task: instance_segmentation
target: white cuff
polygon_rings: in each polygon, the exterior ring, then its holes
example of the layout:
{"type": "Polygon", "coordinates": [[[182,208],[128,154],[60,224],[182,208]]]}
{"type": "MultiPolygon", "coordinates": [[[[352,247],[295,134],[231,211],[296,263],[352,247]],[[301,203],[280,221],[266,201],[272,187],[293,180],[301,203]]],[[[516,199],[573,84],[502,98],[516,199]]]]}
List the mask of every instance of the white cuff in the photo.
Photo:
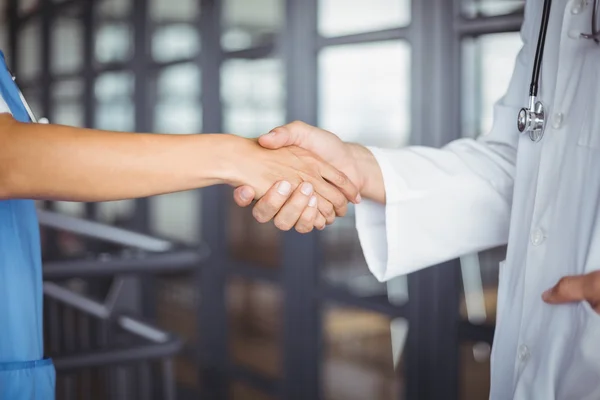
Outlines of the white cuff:
{"type": "Polygon", "coordinates": [[[402,150],[370,149],[380,165],[386,192],[386,205],[366,200],[356,206],[356,225],[364,255],[370,270],[378,280],[384,281],[473,252],[504,244],[508,236],[508,224],[510,217],[510,202],[506,199],[513,189],[507,184],[495,185],[471,172],[466,172],[455,166],[456,156],[447,151],[450,156],[444,168],[437,167],[443,160],[438,156],[436,166],[432,167],[429,158],[420,163],[418,150],[408,148],[402,150]]]}
{"type": "MultiPolygon", "coordinates": [[[[389,221],[393,221],[397,218],[392,207],[369,200],[363,200],[356,208],[356,226],[365,258],[371,273],[380,281],[386,281],[399,274],[391,274],[388,265],[389,260],[394,258],[394,252],[398,251],[397,242],[393,230],[386,229],[390,226],[389,221]]],[[[399,181],[389,160],[384,149],[368,147],[379,164],[382,173],[386,195],[386,204],[392,204],[401,198],[406,185],[403,181],[399,181]]]]}

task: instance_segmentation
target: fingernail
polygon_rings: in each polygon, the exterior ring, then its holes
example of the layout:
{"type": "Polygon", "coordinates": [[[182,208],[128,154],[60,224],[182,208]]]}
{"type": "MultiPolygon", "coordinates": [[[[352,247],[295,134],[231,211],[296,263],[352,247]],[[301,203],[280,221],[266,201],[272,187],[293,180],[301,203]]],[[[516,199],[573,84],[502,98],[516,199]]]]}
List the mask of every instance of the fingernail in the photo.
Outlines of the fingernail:
{"type": "Polygon", "coordinates": [[[240,193],[240,196],[242,200],[246,201],[251,199],[252,197],[252,192],[250,188],[244,187],[240,193]]]}
{"type": "Polygon", "coordinates": [[[548,300],[550,297],[552,289],[548,289],[550,290],[546,290],[542,295],[542,299],[544,300],[548,300]]]}
{"type": "Polygon", "coordinates": [[[308,205],[313,208],[316,207],[317,203],[317,198],[316,196],[312,196],[309,201],[308,205]]]}
{"type": "Polygon", "coordinates": [[[283,181],[279,183],[277,187],[277,192],[281,195],[286,196],[290,193],[291,189],[291,185],[290,183],[286,181],[283,181]]]}
{"type": "Polygon", "coordinates": [[[276,134],[276,131],[271,131],[263,135],[264,136],[271,135],[272,136],[276,134]]]}
{"type": "Polygon", "coordinates": [[[360,194],[361,193],[359,193],[356,198],[355,201],[357,204],[361,202],[362,198],[360,194]]]}
{"type": "Polygon", "coordinates": [[[313,190],[313,188],[312,184],[306,182],[302,184],[301,191],[304,195],[308,196],[312,194],[313,190]]]}

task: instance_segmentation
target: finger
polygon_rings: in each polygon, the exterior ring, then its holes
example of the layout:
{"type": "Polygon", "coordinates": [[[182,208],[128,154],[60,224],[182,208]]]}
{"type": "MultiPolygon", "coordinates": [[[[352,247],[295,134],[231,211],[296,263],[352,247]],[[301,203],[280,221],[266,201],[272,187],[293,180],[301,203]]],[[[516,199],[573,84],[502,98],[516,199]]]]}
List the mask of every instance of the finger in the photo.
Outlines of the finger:
{"type": "Polygon", "coordinates": [[[358,189],[345,173],[342,172],[325,162],[321,162],[319,168],[322,177],[341,191],[348,201],[355,203],[360,203],[361,197],[358,189]]]}
{"type": "Polygon", "coordinates": [[[564,277],[552,288],[543,293],[542,297],[544,301],[550,304],[561,304],[586,300],[585,299],[585,294],[584,290],[585,284],[585,276],[567,276],[569,277],[564,277]]]}
{"type": "MultiPolygon", "coordinates": [[[[342,216],[346,215],[348,202],[346,198],[341,191],[340,191],[335,187],[322,179],[307,178],[313,184],[316,193],[320,194],[323,198],[333,206],[334,214],[336,216],[342,216]]],[[[326,217],[328,216],[324,214],[326,217]]]]}
{"type": "Polygon", "coordinates": [[[319,212],[317,216],[314,224],[315,228],[321,231],[325,229],[326,225],[327,225],[325,217],[319,212]]]}
{"type": "Polygon", "coordinates": [[[336,217],[336,213],[333,205],[321,195],[315,191],[318,199],[318,209],[321,215],[324,217],[326,225],[330,225],[334,222],[336,217]]]}
{"type": "Polygon", "coordinates": [[[600,313],[600,271],[595,271],[584,276],[584,295],[585,299],[597,313],[600,313]]]}
{"type": "Polygon", "coordinates": [[[251,187],[247,186],[240,186],[234,190],[234,200],[239,207],[245,207],[249,206],[252,202],[255,196],[255,192],[251,187]]]}
{"type": "Polygon", "coordinates": [[[309,131],[309,125],[306,124],[299,121],[297,121],[275,128],[268,133],[259,137],[259,144],[263,147],[270,149],[276,149],[287,146],[294,145],[300,146],[300,148],[304,138],[309,131]]]}
{"type": "Polygon", "coordinates": [[[256,203],[253,209],[253,215],[256,220],[261,223],[265,223],[273,219],[287,200],[292,192],[292,187],[290,183],[286,181],[280,181],[268,190],[266,194],[256,203]]]}
{"type": "MultiPolygon", "coordinates": [[[[308,206],[311,198],[314,192],[313,186],[307,182],[303,182],[296,190],[277,214],[274,220],[276,227],[283,231],[287,231],[293,228],[298,223],[304,211],[308,206]]],[[[312,228],[314,218],[314,216],[309,223],[312,228]]]]}
{"type": "Polygon", "coordinates": [[[309,200],[308,205],[304,210],[298,221],[295,226],[296,231],[300,233],[308,233],[312,231],[315,225],[315,221],[318,214],[317,204],[318,200],[316,196],[312,195],[309,200]]]}

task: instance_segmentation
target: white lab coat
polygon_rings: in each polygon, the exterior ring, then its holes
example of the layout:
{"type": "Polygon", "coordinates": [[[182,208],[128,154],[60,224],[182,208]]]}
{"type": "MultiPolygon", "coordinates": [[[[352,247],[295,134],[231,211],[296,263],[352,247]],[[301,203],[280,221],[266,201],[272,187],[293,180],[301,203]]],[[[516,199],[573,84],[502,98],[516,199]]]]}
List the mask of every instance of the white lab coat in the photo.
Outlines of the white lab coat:
{"type": "Polygon", "coordinates": [[[543,140],[536,144],[516,130],[516,117],[520,108],[526,104],[544,0],[527,0],[522,34],[523,44],[507,94],[495,106],[494,123],[491,132],[476,140],[466,139],[458,140],[441,149],[414,147],[402,149],[371,149],[382,168],[387,198],[385,206],[366,201],[357,207],[357,229],[368,265],[378,279],[385,280],[470,253],[508,243],[507,260],[500,266],[500,276],[496,334],[492,355],[491,399],[600,400],[600,318],[586,302],[553,307],[542,302],[541,294],[565,275],[577,275],[600,269],[600,47],[590,40],[580,39],[579,33],[591,31],[592,0],[554,0],[547,35],[539,96],[548,110],[548,122],[543,140]]]}

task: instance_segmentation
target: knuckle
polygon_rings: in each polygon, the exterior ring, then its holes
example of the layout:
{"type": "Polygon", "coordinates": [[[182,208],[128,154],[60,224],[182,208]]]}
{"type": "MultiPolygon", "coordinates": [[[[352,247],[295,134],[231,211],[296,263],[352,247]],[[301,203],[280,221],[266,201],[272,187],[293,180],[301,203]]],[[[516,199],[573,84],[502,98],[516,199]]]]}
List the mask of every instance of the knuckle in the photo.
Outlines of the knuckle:
{"type": "Polygon", "coordinates": [[[294,121],[287,125],[290,126],[292,128],[299,129],[297,128],[301,128],[306,124],[302,121],[298,120],[294,120],[294,121]]]}
{"type": "Polygon", "coordinates": [[[277,217],[276,219],[275,217],[274,223],[277,228],[282,231],[288,231],[293,227],[281,218],[277,217]]]}
{"type": "Polygon", "coordinates": [[[326,225],[326,221],[324,216],[320,213],[319,213],[314,224],[315,228],[319,229],[317,230],[322,230],[324,229],[326,225]]]}
{"type": "Polygon", "coordinates": [[[255,206],[252,211],[252,214],[256,221],[257,221],[260,223],[264,223],[268,222],[268,218],[266,216],[258,206],[255,206]]]}
{"type": "Polygon", "coordinates": [[[299,223],[296,227],[297,232],[304,234],[312,231],[313,227],[312,225],[300,224],[299,223]]]}
{"type": "Polygon", "coordinates": [[[337,171],[334,177],[334,182],[337,186],[341,187],[345,186],[349,183],[349,179],[348,178],[343,172],[339,171],[337,171]]]}
{"type": "Polygon", "coordinates": [[[557,291],[559,292],[563,292],[567,290],[570,285],[570,278],[566,277],[564,277],[560,279],[557,284],[557,291]]]}
{"type": "Polygon", "coordinates": [[[281,127],[274,128],[271,132],[278,133],[276,134],[286,133],[287,131],[287,127],[285,126],[279,126],[281,127]]]}
{"type": "Polygon", "coordinates": [[[252,210],[252,215],[254,218],[256,220],[262,224],[263,224],[266,222],[267,222],[262,212],[258,207],[254,207],[252,210]]]}
{"type": "Polygon", "coordinates": [[[276,189],[270,189],[261,200],[257,203],[265,213],[274,213],[281,207],[281,203],[283,200],[278,199],[279,194],[276,191],[276,189]]]}
{"type": "Polygon", "coordinates": [[[336,217],[334,212],[333,214],[331,214],[326,217],[327,223],[328,225],[333,224],[333,221],[334,223],[336,217]]]}
{"type": "Polygon", "coordinates": [[[331,218],[332,218],[335,216],[335,212],[332,204],[331,203],[327,203],[323,205],[321,210],[323,215],[326,219],[331,218]]]}
{"type": "Polygon", "coordinates": [[[334,204],[335,209],[340,210],[346,207],[347,205],[347,201],[343,195],[339,194],[340,195],[336,195],[332,200],[333,206],[334,204]]]}

